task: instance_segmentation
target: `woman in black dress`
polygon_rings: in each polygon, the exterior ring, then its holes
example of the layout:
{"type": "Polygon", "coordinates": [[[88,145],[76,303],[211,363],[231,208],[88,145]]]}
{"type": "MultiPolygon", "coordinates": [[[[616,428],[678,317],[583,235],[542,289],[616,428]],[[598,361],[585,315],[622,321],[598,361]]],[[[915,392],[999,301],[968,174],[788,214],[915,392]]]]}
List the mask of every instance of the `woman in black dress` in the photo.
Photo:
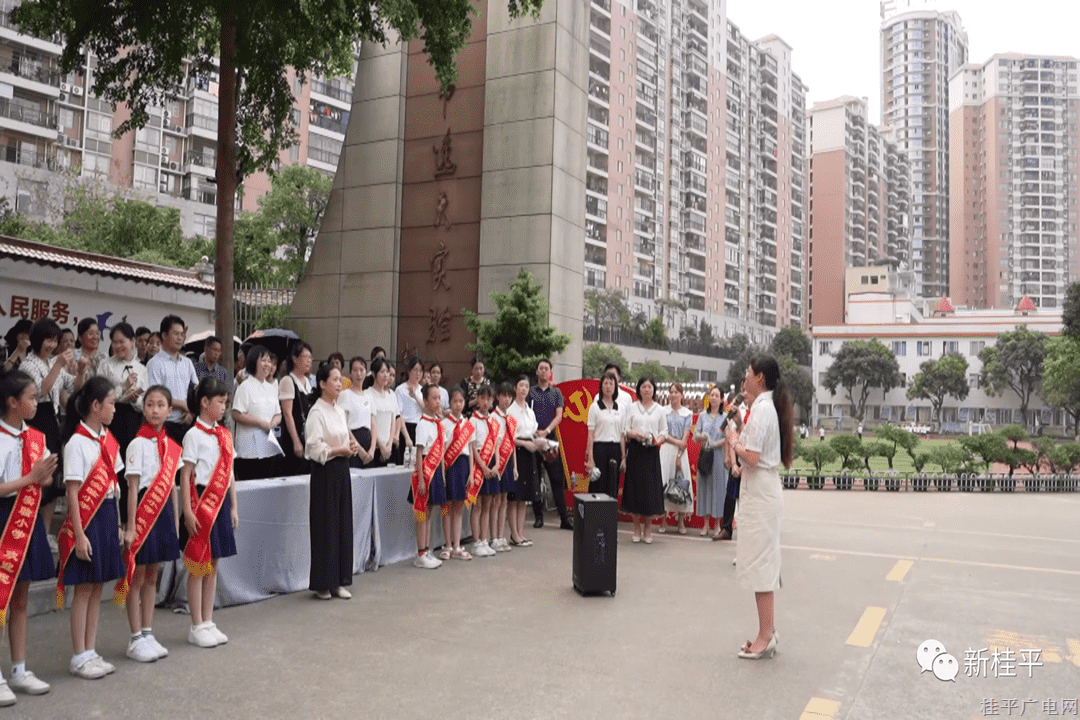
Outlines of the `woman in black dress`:
{"type": "Polygon", "coordinates": [[[664,516],[664,507],[660,447],[665,440],[666,420],[665,409],[654,401],[655,383],[651,377],[643,376],[639,381],[636,389],[639,400],[629,407],[625,417],[624,432],[626,439],[626,466],[621,509],[633,516],[634,527],[632,541],[652,544],[651,526],[653,519],[664,516]]]}

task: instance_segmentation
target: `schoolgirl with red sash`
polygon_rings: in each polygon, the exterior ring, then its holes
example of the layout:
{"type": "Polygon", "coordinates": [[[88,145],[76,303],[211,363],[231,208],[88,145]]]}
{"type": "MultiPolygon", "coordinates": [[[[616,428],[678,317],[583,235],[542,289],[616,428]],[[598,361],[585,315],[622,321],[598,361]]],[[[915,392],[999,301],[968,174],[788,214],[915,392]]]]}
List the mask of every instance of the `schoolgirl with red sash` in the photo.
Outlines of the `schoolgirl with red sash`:
{"type": "Polygon", "coordinates": [[[111,382],[101,375],[89,379],[70,399],[67,408],[68,418],[64,435],[70,438],[64,448],[63,468],[67,494],[68,514],[58,535],[60,562],[57,590],[58,608],[63,606],[65,585],[74,586],[71,613],[73,655],[69,669],[72,674],[85,679],[97,679],[114,671],[115,667],[96,654],[96,631],[103,584],[122,577],[124,573],[120,536],[117,475],[124,468],[117,441],[107,429],[114,415],[114,389],[111,382]]]}
{"type": "Polygon", "coordinates": [[[506,535],[508,507],[508,492],[516,476],[516,456],[514,438],[517,427],[516,420],[508,416],[506,412],[513,400],[515,389],[508,383],[502,383],[497,390],[496,398],[498,405],[492,413],[492,418],[496,421],[498,428],[494,466],[498,479],[498,493],[494,495],[492,511],[493,535],[490,545],[497,552],[507,552],[512,549],[506,535]]]}
{"type": "Polygon", "coordinates": [[[229,389],[222,381],[207,376],[188,397],[189,411],[198,418],[184,436],[181,457],[181,508],[183,519],[180,536],[184,562],[188,572],[188,600],[192,623],[188,637],[189,644],[207,648],[226,643],[228,639],[212,621],[216,588],[218,559],[236,554],[234,529],[238,522],[235,484],[232,471],[234,454],[232,436],[220,422],[225,412],[229,389]]]}
{"type": "Polygon", "coordinates": [[[472,438],[476,430],[470,421],[462,416],[464,405],[464,396],[460,389],[456,388],[450,391],[451,412],[442,420],[446,445],[443,464],[447,489],[447,501],[442,508],[442,514],[445,545],[439,556],[443,560],[454,558],[471,561],[472,557],[461,545],[461,526],[464,507],[468,494],[468,486],[472,473],[472,438]]]}
{"type": "Polygon", "coordinates": [[[126,655],[137,662],[153,662],[168,655],[168,651],[153,635],[152,628],[159,563],[174,561],[180,557],[177,523],[178,503],[175,482],[181,455],[181,447],[167,435],[164,425],[171,409],[172,395],[164,386],[152,386],[144,395],[142,413],[145,421],[128,447],[125,460],[125,474],[127,485],[128,518],[125,536],[125,558],[126,574],[116,585],[114,600],[126,609],[131,633],[126,655]]]}
{"type": "Polygon", "coordinates": [[[0,678],[0,700],[7,706],[17,701],[12,691],[36,695],[48,692],[50,686],[26,670],[27,603],[31,581],[52,579],[55,575],[55,567],[41,516],[42,484],[51,482],[59,459],[48,451],[45,435],[25,423],[37,412],[37,386],[27,374],[16,370],[0,376],[0,516],[0,627],[8,631],[13,671],[6,686],[0,678]]]}
{"type": "Polygon", "coordinates": [[[430,547],[430,508],[435,505],[444,505],[446,501],[445,483],[442,465],[446,443],[442,425],[437,415],[441,408],[441,397],[438,386],[429,384],[422,389],[424,404],[424,413],[417,424],[415,439],[417,454],[412,478],[410,496],[416,520],[417,556],[414,560],[414,566],[423,569],[436,569],[443,562],[431,554],[430,547]]]}
{"type": "Polygon", "coordinates": [[[478,391],[476,408],[470,420],[475,429],[471,451],[474,456],[472,473],[468,489],[466,504],[470,509],[470,523],[474,542],[472,554],[477,557],[493,557],[497,552],[490,546],[494,531],[492,513],[493,498],[499,491],[499,478],[492,466],[498,439],[499,423],[489,415],[493,394],[490,385],[483,385],[478,391]]]}

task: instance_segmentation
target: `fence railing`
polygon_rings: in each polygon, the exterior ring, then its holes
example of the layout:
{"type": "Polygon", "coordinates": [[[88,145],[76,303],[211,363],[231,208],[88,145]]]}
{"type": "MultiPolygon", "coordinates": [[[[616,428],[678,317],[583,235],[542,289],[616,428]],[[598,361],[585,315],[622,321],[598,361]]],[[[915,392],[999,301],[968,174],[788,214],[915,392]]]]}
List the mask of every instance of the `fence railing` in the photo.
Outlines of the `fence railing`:
{"type": "Polygon", "coordinates": [[[667,339],[662,347],[658,348],[653,344],[646,342],[642,332],[626,328],[609,328],[586,325],[583,329],[582,340],[588,342],[599,342],[633,347],[650,348],[692,355],[733,360],[738,356],[737,352],[729,347],[717,344],[708,344],[686,339],[667,339]]]}
{"type": "Polygon", "coordinates": [[[255,330],[260,318],[269,308],[288,307],[291,303],[295,294],[295,288],[271,287],[265,287],[244,283],[239,283],[234,286],[234,295],[237,335],[244,340],[255,330]]]}

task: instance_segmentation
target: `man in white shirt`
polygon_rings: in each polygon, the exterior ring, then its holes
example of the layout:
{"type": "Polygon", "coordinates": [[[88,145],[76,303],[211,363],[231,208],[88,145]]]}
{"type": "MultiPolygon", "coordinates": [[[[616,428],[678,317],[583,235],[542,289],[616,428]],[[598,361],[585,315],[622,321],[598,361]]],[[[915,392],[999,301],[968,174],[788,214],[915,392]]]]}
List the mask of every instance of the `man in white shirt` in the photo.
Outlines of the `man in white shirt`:
{"type": "Polygon", "coordinates": [[[162,350],[151,359],[147,368],[149,386],[162,385],[168,388],[173,397],[172,410],[165,424],[166,432],[171,439],[182,445],[185,432],[192,424],[192,418],[187,407],[187,398],[189,390],[199,382],[193,363],[180,353],[186,333],[186,327],[183,320],[175,315],[168,315],[161,321],[162,350]]]}

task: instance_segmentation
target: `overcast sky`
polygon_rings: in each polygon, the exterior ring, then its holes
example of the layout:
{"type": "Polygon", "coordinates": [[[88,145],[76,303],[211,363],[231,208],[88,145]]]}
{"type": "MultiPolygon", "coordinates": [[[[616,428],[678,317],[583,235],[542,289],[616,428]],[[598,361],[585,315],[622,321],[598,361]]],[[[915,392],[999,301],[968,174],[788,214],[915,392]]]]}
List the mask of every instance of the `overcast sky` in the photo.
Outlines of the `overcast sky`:
{"type": "MultiPolygon", "coordinates": [[[[878,0],[727,0],[728,17],[750,39],[776,33],[792,46],[795,71],[809,87],[807,105],[845,95],[869,97],[871,121],[880,121],[879,58],[880,6],[878,0]]],[[[958,11],[968,35],[970,62],[983,63],[994,53],[1011,52],[1080,56],[1080,1],[1068,0],[937,0],[936,9],[958,11]]]]}

